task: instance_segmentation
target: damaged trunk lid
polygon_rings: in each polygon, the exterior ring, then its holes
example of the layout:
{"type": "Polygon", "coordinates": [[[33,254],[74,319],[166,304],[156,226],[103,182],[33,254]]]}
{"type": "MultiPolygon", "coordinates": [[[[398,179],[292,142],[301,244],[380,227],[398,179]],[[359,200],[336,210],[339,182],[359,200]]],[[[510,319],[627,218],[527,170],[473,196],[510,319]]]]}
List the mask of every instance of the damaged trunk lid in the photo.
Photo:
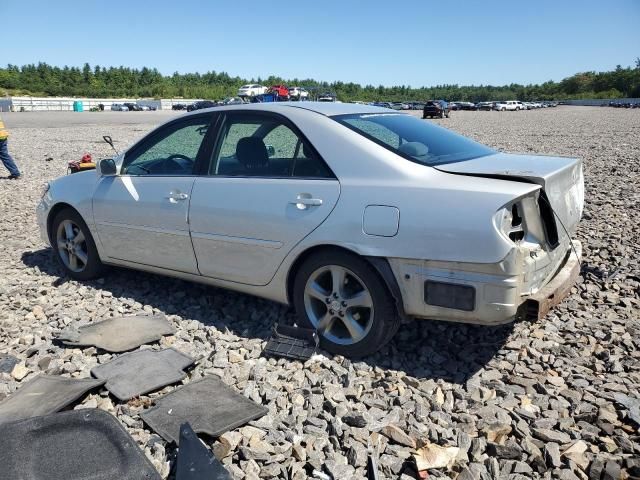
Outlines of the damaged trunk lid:
{"type": "Polygon", "coordinates": [[[564,227],[568,230],[570,236],[574,232],[582,214],[584,198],[584,188],[582,166],[582,161],[576,158],[552,156],[497,153],[496,154],[454,163],[437,165],[438,170],[449,173],[496,178],[507,180],[535,183],[541,186],[544,192],[539,202],[542,211],[545,207],[545,196],[553,210],[563,225],[556,225],[559,236],[565,236],[564,227]]]}

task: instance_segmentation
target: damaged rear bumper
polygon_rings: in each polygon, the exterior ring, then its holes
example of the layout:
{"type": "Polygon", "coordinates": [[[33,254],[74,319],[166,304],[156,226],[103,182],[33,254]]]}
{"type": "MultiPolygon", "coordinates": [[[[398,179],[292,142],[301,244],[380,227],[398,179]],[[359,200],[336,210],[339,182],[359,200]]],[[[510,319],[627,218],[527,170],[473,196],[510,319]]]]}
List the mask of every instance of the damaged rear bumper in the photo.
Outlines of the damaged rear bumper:
{"type": "Polygon", "coordinates": [[[405,314],[410,317],[486,325],[500,325],[519,319],[536,320],[543,317],[567,296],[580,271],[581,244],[578,240],[566,241],[552,252],[552,256],[538,252],[534,260],[526,249],[514,250],[514,254],[495,264],[476,264],[453,262],[440,262],[391,258],[388,260],[399,287],[405,314]],[[430,298],[427,286],[438,285],[439,298],[430,298]]]}
{"type": "Polygon", "coordinates": [[[582,246],[580,241],[576,240],[572,240],[573,249],[569,250],[568,255],[563,265],[554,277],[545,285],[534,294],[529,296],[520,307],[516,318],[525,320],[534,321],[544,318],[549,311],[563,300],[568,295],[580,272],[580,265],[582,254],[582,246]]]}

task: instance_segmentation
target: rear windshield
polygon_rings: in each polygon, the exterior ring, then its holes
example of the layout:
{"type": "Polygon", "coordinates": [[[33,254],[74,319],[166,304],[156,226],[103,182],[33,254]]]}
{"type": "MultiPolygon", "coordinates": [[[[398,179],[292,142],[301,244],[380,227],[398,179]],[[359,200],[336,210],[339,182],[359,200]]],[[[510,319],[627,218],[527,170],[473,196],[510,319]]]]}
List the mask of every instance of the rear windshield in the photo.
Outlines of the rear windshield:
{"type": "Polygon", "coordinates": [[[355,114],[332,116],[335,120],[366,138],[409,160],[430,166],[461,161],[493,154],[496,152],[486,146],[432,123],[407,114],[380,113],[382,114],[355,114]]]}

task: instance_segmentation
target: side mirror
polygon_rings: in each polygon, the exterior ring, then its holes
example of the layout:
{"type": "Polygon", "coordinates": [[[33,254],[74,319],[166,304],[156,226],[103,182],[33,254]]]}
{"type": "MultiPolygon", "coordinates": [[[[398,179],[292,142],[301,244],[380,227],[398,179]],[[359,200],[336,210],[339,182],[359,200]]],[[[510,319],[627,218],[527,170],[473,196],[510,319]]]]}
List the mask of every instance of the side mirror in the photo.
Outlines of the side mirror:
{"type": "Polygon", "coordinates": [[[115,161],[112,159],[102,159],[99,164],[99,168],[101,176],[115,176],[117,173],[117,169],[115,161]]]}
{"type": "Polygon", "coordinates": [[[266,145],[267,153],[268,153],[268,157],[272,157],[275,156],[275,149],[273,145],[266,145]]]}

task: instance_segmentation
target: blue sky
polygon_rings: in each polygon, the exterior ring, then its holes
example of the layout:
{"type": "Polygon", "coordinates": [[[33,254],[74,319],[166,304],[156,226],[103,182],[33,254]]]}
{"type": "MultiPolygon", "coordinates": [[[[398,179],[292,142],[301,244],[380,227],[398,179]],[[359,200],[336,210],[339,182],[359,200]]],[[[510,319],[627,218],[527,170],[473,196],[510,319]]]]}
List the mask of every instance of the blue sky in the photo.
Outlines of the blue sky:
{"type": "Polygon", "coordinates": [[[48,63],[61,66],[85,64],[109,66],[155,67],[165,74],[213,70],[249,78],[277,75],[287,78],[310,78],[329,81],[339,80],[369,84],[425,86],[448,83],[475,84],[539,83],[548,80],[559,80],[580,71],[613,69],[618,64],[629,67],[640,54],[640,0],[536,0],[532,1],[506,0],[463,1],[389,0],[258,1],[172,0],[0,0],[0,25],[2,37],[0,64],[48,63]]]}

